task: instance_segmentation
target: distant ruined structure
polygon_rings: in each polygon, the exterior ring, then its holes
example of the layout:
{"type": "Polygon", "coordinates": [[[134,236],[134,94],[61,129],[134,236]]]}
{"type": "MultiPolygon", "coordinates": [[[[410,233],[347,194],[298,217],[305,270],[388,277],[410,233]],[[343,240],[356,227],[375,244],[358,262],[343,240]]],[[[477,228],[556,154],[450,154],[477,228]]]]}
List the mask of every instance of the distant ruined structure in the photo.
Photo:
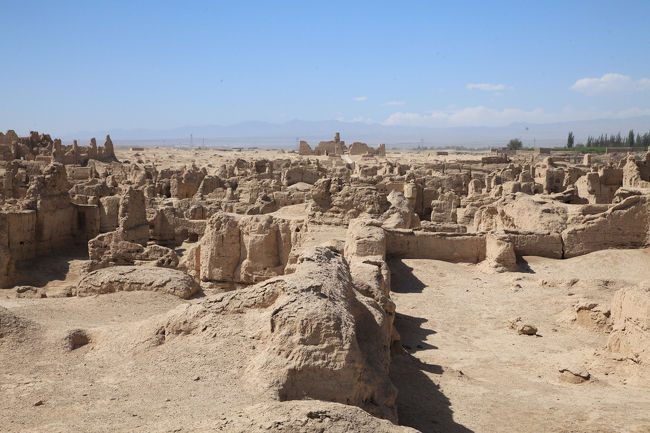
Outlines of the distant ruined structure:
{"type": "Polygon", "coordinates": [[[622,181],[623,187],[642,188],[650,188],[650,152],[647,152],[643,158],[637,161],[631,155],[626,159],[626,163],[623,168],[622,181]]]}
{"type": "Polygon", "coordinates": [[[385,144],[379,144],[376,150],[362,142],[355,142],[348,148],[345,144],[345,142],[340,140],[340,135],[337,131],[333,141],[321,141],[313,150],[311,147],[306,141],[300,141],[299,146],[299,154],[307,156],[319,155],[328,156],[338,156],[346,154],[355,155],[385,156],[385,144]]]}
{"type": "Polygon", "coordinates": [[[35,131],[31,131],[29,137],[19,137],[14,130],[8,130],[6,134],[0,133],[0,161],[6,161],[19,160],[61,163],[67,165],[77,165],[86,166],[89,160],[97,160],[103,162],[111,162],[116,161],[113,144],[109,135],[107,135],[104,146],[98,146],[95,138],[91,139],[89,146],[78,146],[76,139],[72,145],[62,145],[60,139],[52,139],[49,134],[40,134],[35,131]]]}
{"type": "MultiPolygon", "coordinates": [[[[70,248],[76,244],[83,244],[100,233],[100,207],[97,199],[78,194],[75,199],[70,193],[73,183],[90,179],[98,175],[92,160],[98,163],[118,163],[110,136],[106,136],[104,147],[98,147],[95,138],[91,139],[90,146],[78,146],[76,140],[72,145],[63,146],[60,139],[52,139],[50,135],[32,131],[28,137],[19,137],[14,130],[8,130],[6,134],[0,133],[0,287],[7,286],[15,276],[14,266],[15,262],[53,253],[62,248],[70,248]]],[[[107,185],[97,184],[97,188],[109,190],[107,185]]]]}

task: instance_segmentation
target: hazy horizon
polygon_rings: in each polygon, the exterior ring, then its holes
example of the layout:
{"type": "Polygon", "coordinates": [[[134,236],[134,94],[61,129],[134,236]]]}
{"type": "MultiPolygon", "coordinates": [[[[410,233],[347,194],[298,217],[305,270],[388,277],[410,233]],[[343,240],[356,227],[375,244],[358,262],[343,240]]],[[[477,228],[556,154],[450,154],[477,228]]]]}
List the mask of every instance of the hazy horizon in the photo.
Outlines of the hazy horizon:
{"type": "MultiPolygon", "coordinates": [[[[330,140],[335,132],[341,132],[341,138],[347,142],[362,141],[373,145],[384,143],[390,147],[402,147],[431,146],[436,147],[455,146],[478,147],[503,146],[510,138],[521,138],[525,146],[562,146],[569,131],[574,133],[577,145],[586,140],[587,136],[595,136],[620,133],[626,135],[630,129],[643,133],[650,131],[650,116],[625,119],[600,119],[596,120],[552,123],[515,123],[499,127],[453,127],[441,128],[404,126],[362,122],[323,121],[316,122],[295,120],[278,123],[253,121],[227,125],[199,125],[162,129],[110,129],[91,131],[78,131],[51,135],[62,139],[69,144],[74,138],[83,142],[93,137],[101,139],[108,133],[117,146],[142,145],[175,146],[180,145],[238,147],[243,146],[257,146],[265,148],[297,148],[298,140],[305,140],[314,145],[323,140],[330,140]]],[[[21,135],[27,135],[29,131],[16,131],[21,135]]]]}

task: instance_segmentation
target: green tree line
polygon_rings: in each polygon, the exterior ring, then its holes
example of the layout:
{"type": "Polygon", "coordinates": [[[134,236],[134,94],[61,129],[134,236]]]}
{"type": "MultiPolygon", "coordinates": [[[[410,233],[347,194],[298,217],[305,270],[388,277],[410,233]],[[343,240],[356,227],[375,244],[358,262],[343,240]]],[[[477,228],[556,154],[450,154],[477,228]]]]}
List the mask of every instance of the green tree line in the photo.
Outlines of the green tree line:
{"type": "MultiPolygon", "coordinates": [[[[586,147],[646,147],[650,146],[650,131],[643,134],[635,133],[634,130],[630,130],[627,136],[623,137],[620,132],[615,135],[602,134],[598,137],[589,136],[585,144],[586,147]]],[[[567,140],[567,147],[573,147],[573,134],[571,131],[567,140]]]]}

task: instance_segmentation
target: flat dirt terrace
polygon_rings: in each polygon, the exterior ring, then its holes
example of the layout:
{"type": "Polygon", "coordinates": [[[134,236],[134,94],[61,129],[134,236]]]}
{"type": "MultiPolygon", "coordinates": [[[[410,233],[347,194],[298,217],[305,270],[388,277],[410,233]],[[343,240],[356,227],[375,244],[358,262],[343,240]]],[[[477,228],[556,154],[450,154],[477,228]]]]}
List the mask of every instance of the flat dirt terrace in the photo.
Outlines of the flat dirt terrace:
{"type": "Polygon", "coordinates": [[[392,297],[397,306],[396,326],[408,356],[394,356],[391,367],[391,378],[399,390],[398,402],[400,423],[428,432],[650,432],[650,372],[629,360],[617,360],[602,350],[607,341],[607,335],[588,323],[577,323],[573,306],[585,300],[607,306],[616,289],[650,279],[650,249],[602,251],[563,261],[527,256],[528,272],[489,274],[479,272],[474,265],[417,259],[393,260],[389,262],[392,273],[392,297]],[[583,366],[590,374],[590,380],[579,385],[560,381],[560,368],[583,366]],[[508,320],[518,317],[538,327],[538,336],[519,335],[508,326],[508,320]]]}

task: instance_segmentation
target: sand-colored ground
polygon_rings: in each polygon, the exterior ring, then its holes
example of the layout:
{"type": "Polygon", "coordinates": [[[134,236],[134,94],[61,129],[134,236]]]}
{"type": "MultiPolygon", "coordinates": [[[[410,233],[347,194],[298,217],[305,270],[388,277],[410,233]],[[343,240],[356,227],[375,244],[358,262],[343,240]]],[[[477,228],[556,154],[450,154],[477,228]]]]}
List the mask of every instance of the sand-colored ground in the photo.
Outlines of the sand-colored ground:
{"type": "MultiPolygon", "coordinates": [[[[239,158],[247,160],[262,159],[292,159],[307,158],[311,160],[318,160],[323,162],[333,159],[339,160],[339,157],[316,156],[300,157],[296,151],[269,149],[218,150],[207,148],[178,148],[161,146],[159,147],[146,147],[142,150],[131,150],[127,147],[115,147],[115,155],[121,161],[142,164],[155,165],[158,170],[169,168],[179,168],[194,164],[200,167],[205,167],[209,173],[217,169],[220,165],[234,161],[239,158]]],[[[452,153],[448,155],[440,156],[435,155],[431,152],[419,152],[404,150],[389,150],[386,155],[386,159],[391,162],[404,164],[428,162],[454,162],[459,160],[480,162],[481,157],[486,153],[452,153]]],[[[361,155],[353,155],[349,157],[355,161],[368,160],[361,155]]]]}
{"type": "MultiPolygon", "coordinates": [[[[393,298],[397,306],[396,324],[406,353],[393,357],[390,376],[399,390],[398,405],[401,423],[428,432],[650,432],[650,373],[630,360],[618,360],[602,350],[608,335],[595,328],[575,323],[573,305],[584,299],[607,306],[615,290],[650,278],[650,249],[601,251],[565,261],[527,257],[527,272],[487,274],[470,265],[429,260],[391,259],[393,298]],[[581,365],[592,375],[588,382],[573,385],[559,380],[559,369],[581,365]],[[518,316],[538,327],[538,336],[521,336],[508,327],[508,319],[518,316]]],[[[240,361],[254,354],[255,344],[248,333],[252,324],[234,321],[206,346],[205,341],[189,335],[154,348],[139,347],[142,323],[183,303],[199,302],[200,298],[184,301],[170,295],[145,292],[119,293],[80,298],[19,299],[7,290],[0,300],[0,305],[32,324],[19,338],[5,339],[0,351],[1,431],[188,431],[217,426],[228,415],[265,400],[245,383],[246,372],[240,361]],[[64,338],[74,329],[82,329],[90,339],[90,343],[70,351],[64,338]]],[[[78,258],[63,258],[71,272],[44,288],[51,296],[59,293],[61,284],[75,282],[78,258]]],[[[314,242],[342,236],[342,230],[332,229],[314,233],[314,242]]],[[[51,258],[40,267],[54,266],[51,258]]]]}
{"type": "Polygon", "coordinates": [[[524,273],[483,274],[473,265],[427,260],[393,260],[389,263],[393,274],[393,299],[397,306],[396,325],[408,355],[393,357],[392,379],[399,389],[399,413],[401,422],[427,432],[650,432],[650,371],[629,360],[618,360],[601,350],[607,342],[607,334],[574,322],[573,305],[583,299],[608,306],[616,289],[650,279],[650,249],[602,251],[568,260],[557,260],[527,257],[529,271],[524,273]],[[591,380],[581,384],[571,384],[559,380],[559,369],[570,365],[583,365],[591,375],[591,380]],[[538,336],[519,335],[507,326],[509,319],[518,316],[538,327],[538,336]]]}
{"type": "Polygon", "coordinates": [[[245,324],[235,323],[213,340],[209,350],[201,343],[190,338],[179,339],[157,348],[144,348],[138,340],[143,333],[138,326],[142,321],[171,309],[183,302],[174,296],[147,292],[128,292],[81,298],[37,299],[1,299],[0,304],[22,318],[35,322],[34,327],[0,348],[3,360],[0,366],[0,387],[3,397],[0,401],[0,432],[59,432],[82,431],[110,432],[151,431],[196,431],[204,422],[216,426],[220,419],[243,404],[248,405],[259,403],[261,399],[253,396],[240,386],[244,374],[240,361],[253,347],[247,337],[238,331],[246,328],[245,324]],[[65,339],[69,331],[81,328],[90,338],[90,343],[70,351],[65,339]]]}

